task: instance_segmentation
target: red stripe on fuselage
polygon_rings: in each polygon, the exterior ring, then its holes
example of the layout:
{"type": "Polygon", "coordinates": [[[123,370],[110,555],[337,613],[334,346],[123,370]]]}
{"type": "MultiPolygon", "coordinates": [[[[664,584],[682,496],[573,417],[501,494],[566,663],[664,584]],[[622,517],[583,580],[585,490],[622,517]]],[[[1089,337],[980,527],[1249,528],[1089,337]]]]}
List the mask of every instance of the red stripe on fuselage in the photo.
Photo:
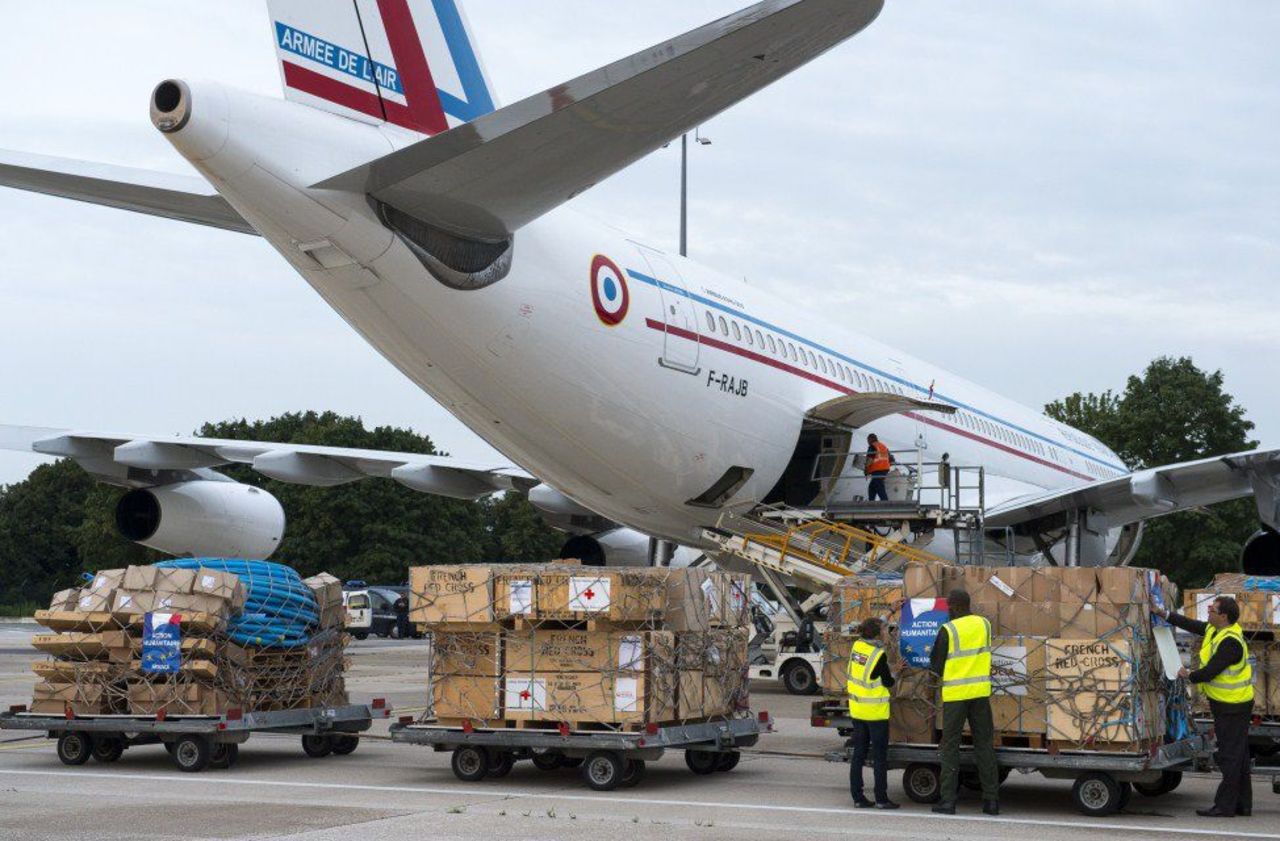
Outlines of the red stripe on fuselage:
{"type": "MultiPolygon", "coordinates": [[[[851,395],[859,393],[844,385],[756,352],[745,349],[718,339],[703,336],[650,318],[645,320],[648,327],[725,351],[803,378],[842,393],[851,395]]],[[[974,434],[966,430],[931,419],[914,412],[903,412],[904,415],[925,424],[950,432],[1080,479],[1096,482],[1096,477],[1078,473],[1054,463],[996,441],[974,434]]]]}
{"type": "Polygon", "coordinates": [[[408,106],[409,119],[417,125],[408,127],[434,136],[448,130],[448,121],[415,24],[407,0],[378,0],[378,6],[408,106]]]}

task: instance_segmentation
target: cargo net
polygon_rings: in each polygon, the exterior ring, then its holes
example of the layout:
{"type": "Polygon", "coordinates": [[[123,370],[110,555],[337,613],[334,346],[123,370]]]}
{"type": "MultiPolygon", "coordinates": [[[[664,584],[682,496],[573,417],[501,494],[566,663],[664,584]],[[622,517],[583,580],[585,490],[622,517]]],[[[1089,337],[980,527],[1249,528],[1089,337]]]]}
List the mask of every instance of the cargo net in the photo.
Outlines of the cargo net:
{"type": "MultiPolygon", "coordinates": [[[[1276,642],[1275,633],[1280,627],[1280,577],[1226,573],[1217,575],[1207,587],[1185,591],[1183,612],[1185,616],[1203,622],[1208,620],[1207,610],[1210,603],[1219,596],[1229,596],[1235,599],[1240,609],[1239,621],[1248,643],[1254,690],[1254,714],[1270,722],[1280,721],[1280,643],[1276,642]]],[[[1194,712],[1204,717],[1209,714],[1208,698],[1193,685],[1194,712]]],[[[1196,639],[1192,644],[1193,662],[1199,668],[1200,640],[1196,639]]]]}
{"type": "Polygon", "coordinates": [[[750,715],[747,683],[751,577],[701,570],[591,568],[561,561],[552,565],[421,567],[411,569],[410,619],[429,635],[426,723],[489,728],[535,728],[605,731],[638,730],[652,724],[690,723],[750,715]]]}
{"type": "Polygon", "coordinates": [[[937,744],[941,725],[940,681],[929,668],[931,650],[940,627],[948,620],[946,596],[957,587],[971,595],[972,612],[992,621],[992,708],[998,746],[1143,753],[1168,739],[1188,735],[1190,708],[1183,685],[1165,679],[1153,635],[1150,604],[1174,605],[1175,587],[1155,571],[1129,568],[1000,568],[910,565],[898,582],[853,577],[840,580],[833,590],[829,627],[825,634],[822,691],[830,707],[845,703],[847,659],[861,621],[873,617],[886,621],[885,642],[897,682],[892,691],[890,737],[895,743],[937,744]]]}
{"type": "Polygon", "coordinates": [[[324,573],[304,580],[290,567],[271,563],[206,559],[177,561],[98,572],[83,588],[58,592],[47,611],[38,611],[35,618],[52,632],[33,637],[34,647],[50,656],[32,665],[37,677],[31,712],[58,715],[214,716],[236,708],[248,713],[346,704],[342,589],[339,580],[324,573]]]}

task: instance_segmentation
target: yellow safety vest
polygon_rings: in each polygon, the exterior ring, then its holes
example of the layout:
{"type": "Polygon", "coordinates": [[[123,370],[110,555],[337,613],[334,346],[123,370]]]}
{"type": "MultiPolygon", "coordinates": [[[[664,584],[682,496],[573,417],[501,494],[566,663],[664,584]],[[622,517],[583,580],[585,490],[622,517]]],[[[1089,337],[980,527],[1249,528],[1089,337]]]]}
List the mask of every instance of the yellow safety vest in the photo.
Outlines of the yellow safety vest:
{"type": "Polygon", "coordinates": [[[990,622],[981,616],[969,615],[950,621],[944,625],[948,638],[948,648],[942,680],[942,699],[943,703],[989,697],[992,693],[991,682],[991,654],[992,634],[990,622]]]}
{"type": "Polygon", "coordinates": [[[1242,661],[1229,667],[1210,681],[1202,684],[1205,695],[1212,701],[1232,704],[1250,702],[1254,701],[1253,674],[1249,659],[1249,652],[1240,625],[1237,623],[1220,630],[1210,626],[1204,638],[1200,653],[1201,668],[1212,658],[1223,641],[1230,638],[1238,641],[1243,652],[1242,661]]]}
{"type": "Polygon", "coordinates": [[[848,664],[847,687],[850,714],[853,719],[865,721],[883,721],[890,719],[890,691],[879,678],[873,679],[871,675],[885,655],[884,649],[860,638],[854,642],[848,664]]]}

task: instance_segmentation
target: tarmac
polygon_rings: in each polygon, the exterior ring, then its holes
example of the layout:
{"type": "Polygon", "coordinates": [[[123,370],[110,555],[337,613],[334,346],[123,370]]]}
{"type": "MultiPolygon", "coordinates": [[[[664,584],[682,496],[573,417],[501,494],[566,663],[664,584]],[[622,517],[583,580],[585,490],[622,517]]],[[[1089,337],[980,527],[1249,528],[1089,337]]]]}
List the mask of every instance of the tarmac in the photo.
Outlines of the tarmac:
{"type": "MultiPolygon", "coordinates": [[[[1083,817],[1070,803],[1070,782],[1014,773],[1002,789],[1002,816],[982,816],[976,795],[962,796],[957,817],[936,816],[905,798],[898,774],[891,774],[890,794],[904,804],[897,812],[855,811],[850,801],[847,766],[823,761],[824,752],[840,745],[835,732],[809,726],[809,699],[786,695],[778,687],[754,686],[754,705],[773,714],[778,732],[764,737],[733,772],[696,778],[676,751],[651,764],[638,788],[608,793],[590,792],[572,771],[542,772],[522,762],[507,779],[465,785],[452,776],[447,754],[389,742],[380,722],[352,756],[308,759],[294,737],[253,736],[232,770],[182,774],[158,745],[133,748],[115,765],[62,766],[47,738],[0,730],[0,839],[284,839],[378,841],[395,838],[470,839],[763,839],[836,836],[905,839],[1048,839],[1239,838],[1280,839],[1280,799],[1263,780],[1256,782],[1253,819],[1213,820],[1196,817],[1194,809],[1209,804],[1217,781],[1210,775],[1188,775],[1179,790],[1154,800],[1135,795],[1126,812],[1100,820],[1083,817]]],[[[352,644],[348,687],[354,701],[384,696],[402,713],[417,713],[423,704],[422,643],[371,640],[352,644]]],[[[34,679],[29,669],[31,625],[0,624],[0,708],[28,702],[34,679]]]]}

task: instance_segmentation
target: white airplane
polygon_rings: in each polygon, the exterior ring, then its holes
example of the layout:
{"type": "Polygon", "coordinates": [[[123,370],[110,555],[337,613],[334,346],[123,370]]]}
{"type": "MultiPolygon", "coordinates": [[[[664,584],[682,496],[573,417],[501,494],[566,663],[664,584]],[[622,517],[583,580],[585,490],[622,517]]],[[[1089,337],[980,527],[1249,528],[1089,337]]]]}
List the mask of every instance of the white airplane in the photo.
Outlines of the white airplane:
{"type": "Polygon", "coordinates": [[[269,493],[228,481],[214,469],[238,462],[281,481],[324,486],[383,476],[420,491],[470,499],[507,488],[526,491],[551,522],[575,534],[567,553],[609,563],[637,561],[649,536],[696,548],[722,511],[756,501],[810,503],[809,470],[823,434],[849,447],[871,430],[896,451],[924,447],[958,465],[984,466],[988,527],[1015,527],[1022,553],[1050,552],[1070,532],[1078,563],[1122,563],[1132,556],[1145,518],[1253,494],[1263,527],[1245,549],[1246,570],[1280,572],[1280,450],[1264,450],[1133,472],[1096,440],[922,360],[858,334],[837,314],[804,308],[620,233],[573,209],[575,196],[868,27],[881,10],[883,0],[769,0],[506,107],[497,107],[461,10],[448,0],[268,0],[286,98],[252,96],[212,82],[168,80],[154,88],[151,121],[205,180],[0,152],[0,184],[261,236],[392,364],[512,461],[491,464],[386,452],[57,429],[0,427],[0,446],[71,458],[101,481],[132,488],[116,513],[124,536],[170,553],[268,557],[283,535],[284,513],[269,493]]]}

